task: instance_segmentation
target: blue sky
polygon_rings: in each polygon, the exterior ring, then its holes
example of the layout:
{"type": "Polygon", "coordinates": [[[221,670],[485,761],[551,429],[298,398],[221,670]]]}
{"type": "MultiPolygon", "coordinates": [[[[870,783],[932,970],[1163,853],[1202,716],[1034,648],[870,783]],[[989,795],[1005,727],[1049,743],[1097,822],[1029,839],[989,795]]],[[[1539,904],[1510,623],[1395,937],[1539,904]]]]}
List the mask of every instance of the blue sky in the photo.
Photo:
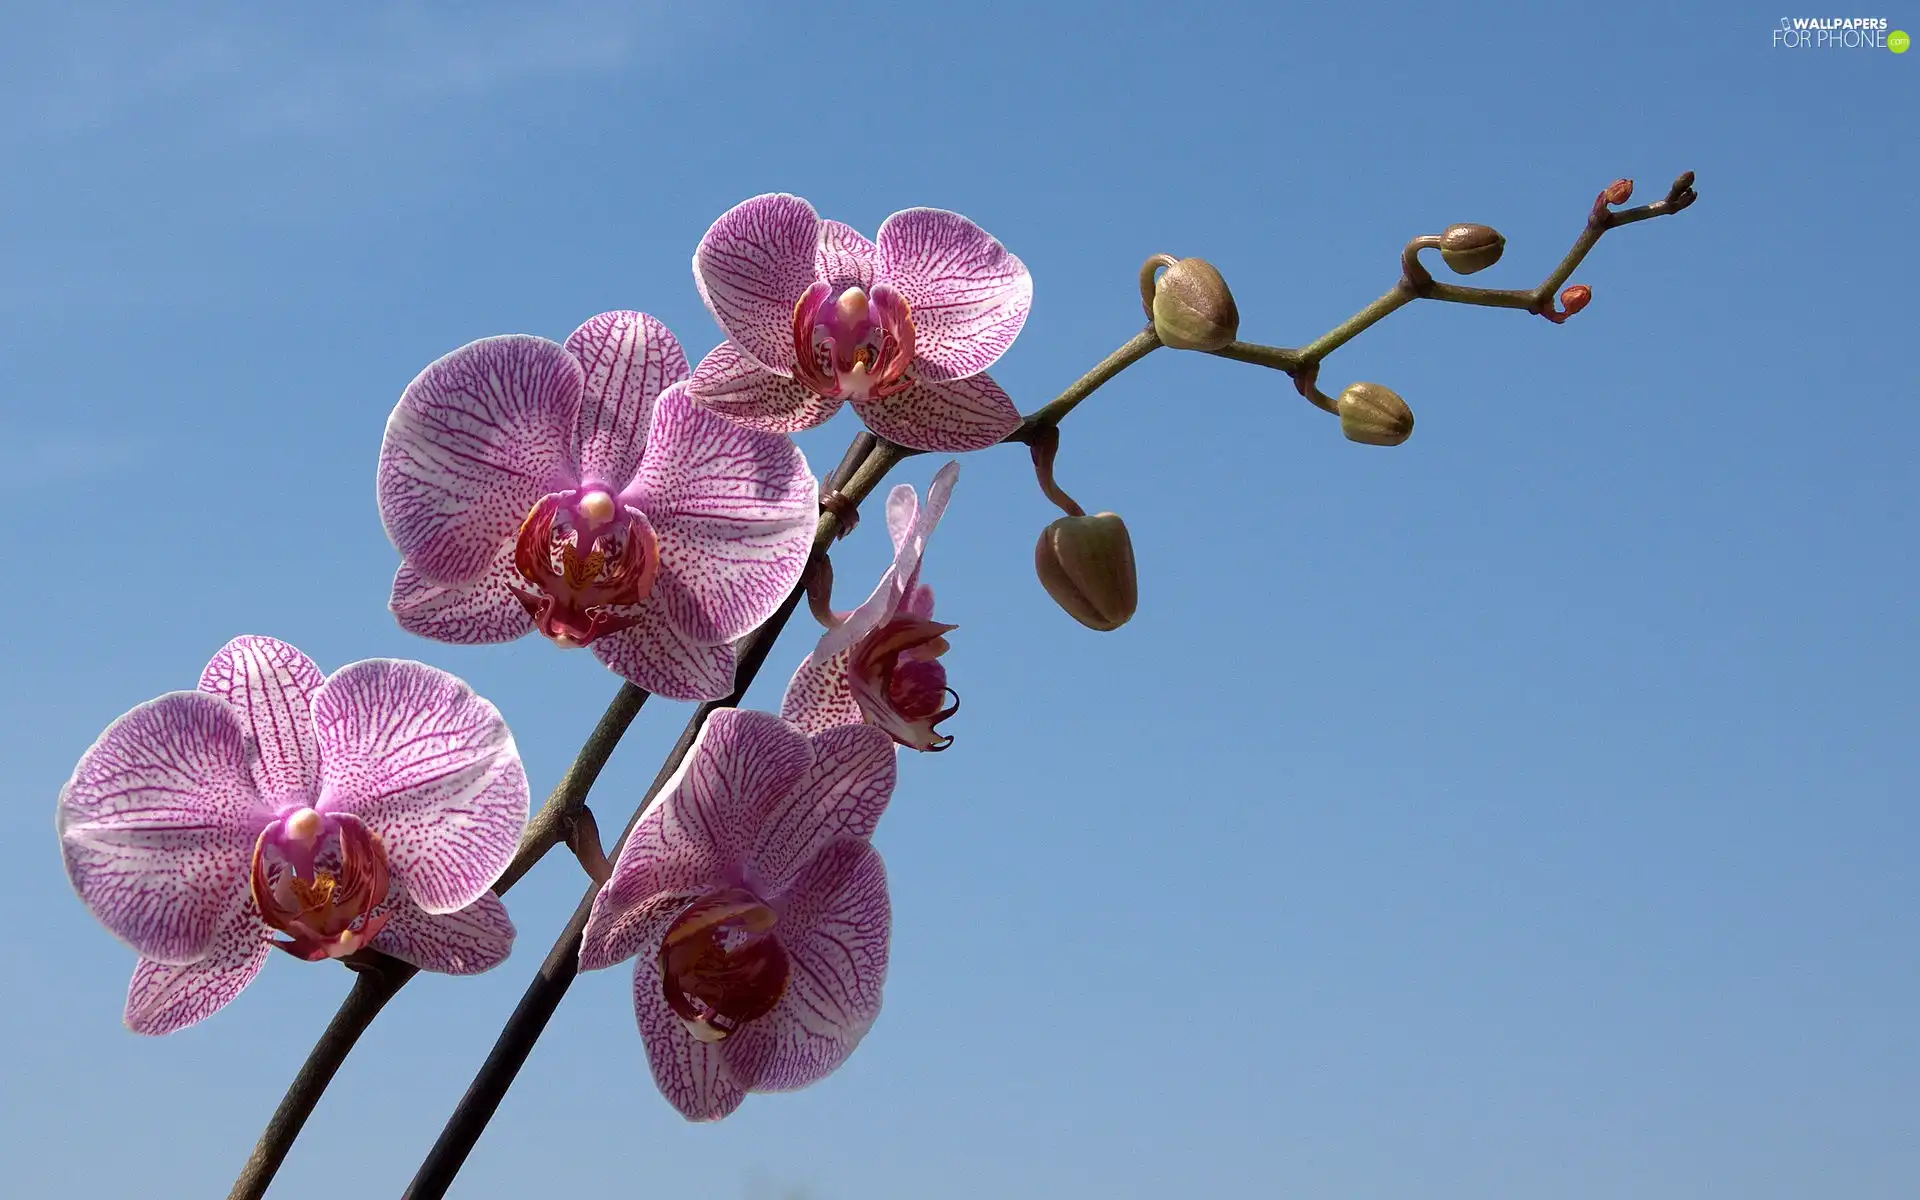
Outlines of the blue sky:
{"type": "MultiPolygon", "coordinates": [[[[617,685],[593,660],[536,642],[464,650],[409,638],[383,609],[393,566],[371,486],[384,417],[421,366],[476,336],[566,332],[604,308],[649,310],[699,355],[719,340],[687,270],[699,234],[731,203],[784,189],[869,232],[893,209],[927,204],[967,212],[1024,258],[1037,281],[1033,318],[994,374],[1033,409],[1138,327],[1134,270],[1152,252],[1206,256],[1231,280],[1249,339],[1300,345],[1386,290],[1407,237],[1477,219],[1510,239],[1489,286],[1530,286],[1560,258],[1597,190],[1624,174],[1651,200],[1684,168],[1700,176],[1693,210],[1610,235],[1577,274],[1595,300],[1564,327],[1508,312],[1416,304],[1332,357],[1322,382],[1380,381],[1409,398],[1419,429],[1397,450],[1352,445],[1272,372],[1162,351],[1098,394],[1066,426],[1059,474],[1083,503],[1127,517],[1141,567],[1139,616],[1101,636],[1056,611],[1031,575],[1032,541],[1052,515],[1017,450],[970,455],[926,569],[954,635],[955,749],[908,759],[878,843],[892,874],[896,929],[886,1012],[845,1070],[803,1094],[756,1098],[719,1126],[686,1126],[651,1086],[621,970],[580,980],[453,1194],[616,1194],[791,1200],[984,1197],[1898,1197],[1920,1190],[1914,603],[1913,122],[1920,55],[1772,48],[1779,12],[1752,6],[968,4],[775,6],[737,3],[391,7],[381,16],[14,5],[0,36],[0,492],[15,531],[0,690],[0,907],[11,913],[0,1153],[19,1196],[221,1195],[350,978],[280,957],[233,1007],[185,1034],[145,1041],[118,1020],[132,955],[92,922],[64,882],[49,818],[59,787],[100,728],[138,701],[184,686],[231,635],[275,634],[332,668],[366,656],[412,656],[461,673],[505,712],[543,796],[617,685]]],[[[276,1196],[398,1193],[582,890],[578,868],[552,858],[511,895],[521,950],[491,975],[411,986],[360,1044],[290,1158],[276,1196]]],[[[625,820],[686,713],[649,704],[593,795],[604,824],[625,820]]],[[[834,553],[849,605],[884,561],[877,522],[834,553]]],[[[809,641],[797,626],[749,701],[770,708],[809,641]]],[[[855,431],[850,413],[799,440],[823,472],[855,431]]],[[[939,460],[919,458],[898,477],[923,487],[939,460]]]]}

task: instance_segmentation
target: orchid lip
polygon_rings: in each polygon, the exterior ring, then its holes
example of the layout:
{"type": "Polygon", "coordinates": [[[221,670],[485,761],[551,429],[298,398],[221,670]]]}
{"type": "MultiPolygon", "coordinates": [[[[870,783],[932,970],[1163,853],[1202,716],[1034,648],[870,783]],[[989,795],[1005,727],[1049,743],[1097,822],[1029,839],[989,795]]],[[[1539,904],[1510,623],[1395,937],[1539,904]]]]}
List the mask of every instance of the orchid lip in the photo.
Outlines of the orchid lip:
{"type": "Polygon", "coordinates": [[[671,924],[662,939],[659,961],[664,999],[695,1039],[705,1042],[720,1042],[774,1009],[785,995],[791,972],[789,956],[774,931],[779,917],[758,896],[745,888],[723,888],[696,899],[671,924]]]}
{"type": "Polygon", "coordinates": [[[256,841],[250,874],[251,895],[264,921],[290,938],[273,944],[307,961],[343,957],[367,945],[383,928],[391,914],[377,911],[388,900],[390,879],[387,851],[380,837],[351,815],[321,813],[305,806],[265,827],[256,841]]]}
{"type": "Polygon", "coordinates": [[[620,607],[639,603],[650,595],[661,565],[657,538],[641,513],[620,503],[608,488],[592,485],[548,495],[536,503],[525,518],[515,544],[515,568],[528,587],[510,586],[541,633],[562,648],[578,648],[635,623],[638,618],[618,611],[620,607]]]}
{"type": "Polygon", "coordinates": [[[913,383],[908,371],[914,358],[915,332],[910,306],[902,294],[887,284],[876,284],[871,293],[855,284],[836,290],[822,280],[808,286],[794,306],[793,329],[795,357],[794,378],[815,393],[830,399],[880,400],[904,390],[913,383]]]}

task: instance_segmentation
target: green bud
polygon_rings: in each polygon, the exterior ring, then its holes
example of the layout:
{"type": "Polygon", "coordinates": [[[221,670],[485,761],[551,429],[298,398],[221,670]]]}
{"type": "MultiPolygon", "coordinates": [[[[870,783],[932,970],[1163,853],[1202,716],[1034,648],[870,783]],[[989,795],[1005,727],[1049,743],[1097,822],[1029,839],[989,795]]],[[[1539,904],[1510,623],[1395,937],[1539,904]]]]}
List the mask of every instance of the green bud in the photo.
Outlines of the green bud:
{"type": "Polygon", "coordinates": [[[1217,350],[1236,340],[1239,318],[1236,303],[1223,277],[1210,263],[1197,257],[1174,260],[1155,282],[1151,307],[1154,328],[1162,343],[1170,348],[1206,351],[1217,350]]]}
{"type": "Polygon", "coordinates": [[[1044,529],[1036,546],[1035,563],[1040,581],[1059,606],[1079,622],[1095,630],[1110,631],[1128,622],[1137,606],[1137,581],[1130,536],[1122,518],[1112,512],[1104,512],[1090,516],[1062,517],[1044,529]]]}
{"type": "Polygon", "coordinates": [[[1504,237],[1492,228],[1478,224],[1454,224],[1441,235],[1441,254],[1448,267],[1458,274],[1471,274],[1492,266],[1500,259],[1505,243],[1504,237]]]}
{"type": "Polygon", "coordinates": [[[1351,441],[1371,445],[1394,446],[1407,441],[1413,429],[1414,417],[1408,405],[1398,394],[1381,385],[1361,382],[1350,385],[1338,398],[1337,405],[1343,434],[1351,441]]]}

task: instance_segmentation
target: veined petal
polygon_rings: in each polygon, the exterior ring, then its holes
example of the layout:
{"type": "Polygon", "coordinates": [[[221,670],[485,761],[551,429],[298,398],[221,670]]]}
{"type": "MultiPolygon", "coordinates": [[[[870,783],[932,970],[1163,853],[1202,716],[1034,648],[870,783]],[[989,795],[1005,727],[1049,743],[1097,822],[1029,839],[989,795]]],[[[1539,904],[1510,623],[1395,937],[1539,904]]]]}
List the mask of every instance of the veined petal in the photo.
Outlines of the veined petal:
{"type": "Polygon", "coordinates": [[[990,368],[1015,340],[1031,309],[1032,281],[1026,266],[990,235],[964,216],[944,210],[920,208],[893,213],[882,225],[877,238],[878,280],[896,287],[910,303],[915,330],[915,376],[936,381],[965,378],[990,368]]]}
{"type": "Polygon", "coordinates": [[[270,932],[249,899],[235,906],[218,931],[207,954],[196,962],[173,966],[142,957],[130,982],[123,1020],[133,1032],[153,1036],[175,1032],[204,1020],[233,1000],[253,980],[271,953],[270,932]]]}
{"type": "Polygon", "coordinates": [[[723,698],[733,690],[737,661],[732,643],[705,644],[680,631],[668,617],[662,600],[656,595],[634,605],[617,606],[611,610],[633,623],[626,628],[593,640],[590,649],[606,666],[635,685],[664,698],[678,700],[706,700],[723,698]]]}
{"type": "Polygon", "coordinates": [[[885,869],[879,853],[863,839],[847,838],[828,845],[806,867],[782,905],[776,932],[789,955],[791,971],[787,992],[774,1010],[719,1046],[732,1078],[751,1091],[791,1091],[819,1081],[845,1062],[880,1013],[889,957],[891,916],[885,869]]]}
{"type": "Polygon", "coordinates": [[[511,540],[503,544],[494,562],[482,576],[468,583],[452,586],[432,584],[404,561],[396,572],[388,606],[402,628],[418,635],[453,644],[498,644],[518,639],[534,629],[533,621],[511,588],[525,585],[514,566],[515,544],[511,540]]]}
{"type": "Polygon", "coordinates": [[[584,395],[579,409],[576,438],[577,458],[581,483],[600,483],[616,494],[628,485],[638,469],[656,397],[668,386],[688,378],[689,369],[684,350],[666,326],[651,315],[632,311],[612,311],[592,317],[570,335],[564,347],[580,361],[584,371],[584,395]]]}
{"type": "Polygon", "coordinates": [[[80,898],[104,925],[146,958],[175,966],[205,957],[221,927],[241,901],[255,837],[265,823],[248,764],[246,728],[236,710],[222,698],[196,691],[171,693],[136,707],[111,724],[81,759],[58,800],[57,825],[68,875],[80,898]]]}
{"type": "Polygon", "coordinates": [[[740,203],[717,219],[700,241],[693,260],[694,277],[701,296],[727,336],[764,367],[783,372],[792,370],[795,354],[792,325],[794,307],[802,292],[814,281],[820,221],[814,208],[805,200],[789,194],[765,194],[740,203]]]}
{"type": "Polygon", "coordinates": [[[795,433],[820,425],[836,413],[845,402],[821,396],[786,375],[767,370],[730,342],[724,342],[704,357],[691,379],[690,394],[695,404],[746,428],[769,433],[795,433]]]}
{"type": "Polygon", "coordinates": [[[838,625],[824,632],[812,654],[821,659],[845,656],[857,642],[892,618],[899,605],[901,594],[895,567],[889,566],[868,598],[858,606],[838,625]]]}
{"type": "Polygon", "coordinates": [[[986,374],[945,382],[917,379],[901,392],[877,401],[854,401],[854,405],[870,430],[910,448],[939,452],[965,452],[995,445],[1020,426],[1021,415],[1003,389],[986,374]]]}
{"type": "Polygon", "coordinates": [[[251,736],[259,754],[254,764],[255,785],[266,799],[310,797],[318,778],[318,755],[310,712],[310,698],[324,681],[324,672],[300,650],[273,638],[249,635],[235,638],[217,652],[203,672],[198,689],[228,701],[251,736]]]}
{"type": "Polygon", "coordinates": [[[875,281],[878,258],[876,245],[851,227],[836,220],[821,220],[819,228],[819,239],[815,255],[814,273],[816,278],[825,282],[835,291],[848,286],[857,286],[870,293],[875,281]]]}
{"type": "Polygon", "coordinates": [[[427,367],[407,388],[389,420],[379,460],[377,490],[382,519],[391,541],[425,580],[445,585],[465,583],[484,573],[502,542],[511,539],[535,502],[544,495],[576,484],[572,447],[583,386],[581,363],[562,346],[541,337],[510,335],[479,340],[454,351],[427,367]]]}
{"type": "Polygon", "coordinates": [[[697,642],[715,643],[739,638],[769,618],[799,580],[810,553],[817,516],[817,485],[800,451],[784,436],[744,429],[694,405],[682,384],[665,391],[656,405],[647,451],[633,489],[621,498],[645,512],[658,538],[662,566],[655,588],[673,625],[697,642]]]}
{"type": "Polygon", "coordinates": [[[922,507],[911,485],[897,484],[889,494],[886,513],[889,530],[895,549],[895,560],[867,600],[857,607],[843,623],[823,635],[814,653],[821,658],[840,654],[900,613],[910,590],[916,587],[920,566],[931,533],[943,516],[959,472],[959,463],[953,460],[938,470],[928,490],[928,503],[922,507]]]}
{"type": "Polygon", "coordinates": [[[404,901],[391,908],[389,919],[370,943],[373,948],[425,970],[454,975],[472,975],[491,969],[509,956],[517,933],[502,901],[490,891],[466,907],[452,913],[432,914],[404,901]]]}
{"type": "Polygon", "coordinates": [[[658,955],[642,954],[634,971],[634,1001],[636,1018],[653,1076],[664,1098],[691,1122],[717,1121],[737,1110],[746,1092],[732,1077],[721,1054],[721,1045],[697,1041],[665,1000],[658,955]]]}
{"type": "Polygon", "coordinates": [[[603,969],[638,955],[657,957],[665,932],[677,916],[704,894],[723,884],[709,857],[668,853],[659,844],[662,827],[654,822],[650,847],[636,852],[635,865],[616,882],[611,880],[596,896],[583,936],[578,969],[583,971],[603,969]]]}
{"type": "Polygon", "coordinates": [[[430,914],[450,913],[466,907],[484,895],[511,859],[528,816],[529,788],[512,736],[498,710],[456,677],[425,664],[395,660],[366,660],[343,667],[315,694],[314,716],[322,757],[321,812],[355,815],[383,840],[391,870],[411,901],[430,914]]]}
{"type": "Polygon", "coordinates": [[[667,786],[646,819],[658,821],[658,843],[643,843],[632,856],[624,849],[613,873],[616,881],[626,872],[649,870],[648,862],[664,855],[709,855],[722,874],[744,868],[760,841],[764,822],[792,801],[795,790],[813,767],[813,744],[796,727],[768,713],[734,708],[716,710],[709,715],[682,769],[667,786]]]}
{"type": "Polygon", "coordinates": [[[853,696],[848,678],[849,651],[843,651],[822,659],[817,651],[804,659],[790,681],[783,698],[781,716],[808,733],[818,733],[835,726],[862,723],[863,714],[853,696]]]}
{"type": "Polygon", "coordinates": [[[826,846],[844,837],[869,838],[890,801],[898,777],[894,741],[885,731],[868,724],[844,724],[809,736],[812,758],[806,773],[764,816],[751,857],[755,890],[772,901],[796,885],[795,879],[826,846]]]}
{"type": "Polygon", "coordinates": [[[905,594],[917,589],[920,569],[930,537],[945,513],[959,473],[959,462],[955,459],[944,465],[935,475],[929,486],[926,505],[913,505],[911,517],[903,529],[896,529],[891,496],[889,503],[889,527],[896,551],[895,572],[897,583],[903,592],[903,604],[907,598],[905,594]]]}

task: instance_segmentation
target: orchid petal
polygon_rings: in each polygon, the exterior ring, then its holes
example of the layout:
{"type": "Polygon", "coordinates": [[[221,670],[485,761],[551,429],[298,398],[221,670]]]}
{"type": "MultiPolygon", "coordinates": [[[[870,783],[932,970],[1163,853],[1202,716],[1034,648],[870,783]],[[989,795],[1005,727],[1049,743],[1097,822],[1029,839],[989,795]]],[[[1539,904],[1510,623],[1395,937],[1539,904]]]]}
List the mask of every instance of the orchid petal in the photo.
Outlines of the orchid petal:
{"type": "Polygon", "coordinates": [[[634,1007],[650,1067],[663,1097],[690,1121],[716,1121],[734,1112],[744,1100],[745,1091],[729,1073],[719,1045],[695,1040],[665,1000],[658,954],[641,955],[634,972],[634,1007]]]}
{"type": "Polygon", "coordinates": [[[425,580],[444,585],[458,585],[480,576],[493,561],[501,543],[512,538],[536,500],[577,483],[571,447],[584,382],[581,364],[564,347],[540,337],[512,335],[482,339],[452,352],[430,365],[407,387],[389,420],[379,460],[377,488],[382,520],[393,543],[425,580]]]}
{"type": "Polygon", "coordinates": [[[928,540],[946,510],[959,470],[958,462],[949,462],[937,472],[929,488],[927,505],[921,506],[910,484],[895,485],[887,501],[887,521],[895,549],[895,559],[870,596],[838,626],[824,634],[813,653],[822,658],[840,654],[900,613],[908,590],[915,587],[928,540]]]}
{"type": "Polygon", "coordinates": [[[817,651],[804,659],[790,681],[783,698],[781,716],[808,733],[818,733],[835,726],[862,723],[863,715],[853,696],[848,677],[850,652],[843,650],[823,659],[817,651]]]}
{"type": "Polygon", "coordinates": [[[533,621],[512,589],[527,586],[515,567],[515,544],[511,540],[503,544],[494,562],[481,577],[462,585],[444,586],[428,582],[411,565],[404,562],[396,572],[388,607],[404,630],[439,641],[457,644],[495,644],[514,641],[535,629],[533,621]]]}
{"type": "Polygon", "coordinates": [[[886,504],[886,518],[890,537],[897,556],[913,532],[919,508],[917,494],[911,484],[901,483],[891,489],[886,504]]]}
{"type": "Polygon", "coordinates": [[[795,433],[818,426],[834,415],[845,401],[821,396],[786,375],[766,370],[731,342],[725,342],[706,355],[692,376],[690,391],[694,403],[746,428],[771,433],[795,433]]]}
{"type": "Polygon", "coordinates": [[[1031,310],[1032,279],[1025,265],[976,224],[961,215],[943,210],[920,208],[896,212],[883,223],[877,236],[878,280],[899,289],[911,306],[915,332],[915,376],[936,382],[973,376],[992,366],[1015,340],[1031,310]]]}
{"type": "Polygon", "coordinates": [[[808,559],[818,515],[817,485],[798,449],[784,436],[744,429],[696,406],[678,383],[663,393],[656,405],[646,454],[633,488],[622,498],[645,512],[658,538],[662,569],[654,587],[675,627],[698,642],[712,643],[737,639],[768,619],[797,584],[808,559]]]}
{"type": "Polygon", "coordinates": [[[849,286],[857,286],[868,292],[872,290],[876,276],[878,253],[874,244],[851,227],[836,220],[821,220],[814,264],[814,276],[836,291],[849,286]]]}
{"type": "Polygon", "coordinates": [[[106,927],[145,957],[171,966],[192,963],[208,954],[219,930],[241,902],[255,838],[264,822],[249,767],[246,727],[234,707],[216,696],[197,691],[171,693],[136,707],[112,723],[82,757],[58,800],[57,825],[68,875],[80,898],[106,927]]]}
{"type": "Polygon", "coordinates": [[[795,355],[792,325],[794,307],[803,291],[815,281],[815,253],[820,239],[820,219],[806,200],[787,194],[765,194],[740,203],[717,219],[699,242],[692,264],[699,293],[727,336],[758,363],[777,372],[791,371],[795,355]]]}
{"type": "Polygon", "coordinates": [[[791,960],[788,990],[774,1010],[719,1046],[732,1078],[752,1091],[783,1091],[802,1088],[829,1075],[848,1058],[878,1017],[888,968],[891,914],[884,864],[878,852],[864,840],[849,837],[828,845],[805,867],[783,904],[776,931],[791,960]]]}
{"type": "Polygon", "coordinates": [[[617,311],[596,315],[570,334],[564,347],[579,360],[584,371],[584,395],[579,410],[575,445],[581,483],[597,483],[616,493],[625,488],[638,469],[656,397],[668,386],[689,378],[688,362],[679,342],[663,323],[646,313],[617,311]]]}
{"type": "Polygon", "coordinates": [[[585,971],[603,969],[638,955],[656,957],[666,930],[687,907],[724,882],[712,868],[711,858],[671,853],[659,844],[660,828],[656,822],[649,848],[636,852],[635,865],[597,892],[582,938],[578,969],[585,971]]]}
{"type": "Polygon", "coordinates": [[[733,690],[737,659],[732,643],[704,644],[681,632],[669,618],[660,598],[651,597],[636,605],[617,606],[610,610],[632,623],[627,627],[593,640],[591,650],[606,666],[636,686],[669,700],[706,700],[723,698],[733,690]]]}
{"type": "Polygon", "coordinates": [[[310,711],[310,698],[324,681],[324,672],[301,651],[276,639],[257,636],[236,637],[217,652],[204,671],[198,689],[228,701],[251,736],[258,752],[253,771],[257,791],[270,802],[281,798],[304,801],[310,797],[318,778],[318,757],[310,711]]]}
{"type": "Polygon", "coordinates": [[[153,1036],[171,1033],[198,1023],[230,1003],[253,980],[271,953],[270,933],[250,899],[235,907],[216,934],[211,947],[203,959],[184,965],[169,965],[142,957],[130,981],[124,1016],[125,1024],[136,1033],[153,1036]]]}
{"type": "Polygon", "coordinates": [[[912,521],[904,532],[894,532],[890,497],[889,524],[896,551],[895,570],[897,586],[907,593],[917,587],[920,568],[930,537],[945,513],[959,473],[959,462],[955,460],[947,463],[935,475],[929,486],[926,505],[916,505],[912,521]]]}
{"type": "Polygon", "coordinates": [[[844,724],[810,736],[812,760],[805,775],[764,816],[751,857],[756,890],[771,899],[793,887],[795,878],[825,846],[843,837],[869,838],[888,804],[897,781],[897,762],[893,739],[886,732],[867,724],[844,724]]]}
{"type": "Polygon", "coordinates": [[[1002,441],[1020,426],[1022,418],[1007,393],[986,374],[939,383],[920,377],[900,392],[880,400],[854,400],[854,406],[871,431],[909,448],[937,452],[963,452],[981,449],[1002,441]]]}
{"type": "Polygon", "coordinates": [[[510,862],[527,818],[530,791],[512,736],[496,708],[453,675],[421,663],[392,660],[367,660],[342,667],[314,697],[314,719],[322,754],[322,812],[355,815],[383,840],[391,870],[413,902],[430,914],[452,913],[478,901],[510,862]]]}
{"type": "Polygon", "coordinates": [[[468,906],[452,913],[432,914],[404,902],[394,906],[385,925],[370,943],[373,948],[425,970],[454,975],[472,975],[491,969],[509,956],[517,933],[502,901],[490,891],[468,906]]]}

